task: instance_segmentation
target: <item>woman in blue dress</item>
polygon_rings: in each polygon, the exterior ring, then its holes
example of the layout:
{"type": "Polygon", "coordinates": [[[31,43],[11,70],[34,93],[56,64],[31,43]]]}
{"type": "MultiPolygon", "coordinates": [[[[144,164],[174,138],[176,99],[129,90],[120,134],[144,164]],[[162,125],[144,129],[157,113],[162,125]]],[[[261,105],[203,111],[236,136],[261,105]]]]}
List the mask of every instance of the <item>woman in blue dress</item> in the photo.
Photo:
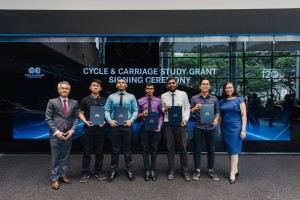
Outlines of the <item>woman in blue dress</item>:
{"type": "Polygon", "coordinates": [[[246,136],[246,124],[247,120],[246,109],[244,98],[238,96],[233,83],[229,81],[225,83],[223,87],[222,100],[219,102],[220,106],[220,111],[221,115],[219,123],[219,130],[218,132],[219,136],[222,135],[223,142],[225,150],[229,154],[230,166],[230,175],[228,175],[229,181],[232,184],[236,182],[236,177],[239,175],[238,170],[238,156],[241,152],[242,146],[242,141],[246,136]]]}

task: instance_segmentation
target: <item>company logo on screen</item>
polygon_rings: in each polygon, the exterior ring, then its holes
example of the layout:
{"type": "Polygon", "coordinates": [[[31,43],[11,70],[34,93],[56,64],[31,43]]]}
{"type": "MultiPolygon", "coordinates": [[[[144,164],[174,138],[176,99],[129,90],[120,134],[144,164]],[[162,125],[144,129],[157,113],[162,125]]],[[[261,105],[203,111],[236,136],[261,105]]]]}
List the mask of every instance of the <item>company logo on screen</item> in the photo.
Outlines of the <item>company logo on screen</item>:
{"type": "Polygon", "coordinates": [[[39,67],[29,67],[28,70],[28,74],[26,74],[24,75],[28,78],[36,78],[34,79],[39,78],[43,78],[44,76],[45,75],[41,73],[41,68],[39,67]]]}
{"type": "Polygon", "coordinates": [[[262,72],[262,78],[280,78],[280,75],[278,71],[273,69],[263,69],[262,72]]]}

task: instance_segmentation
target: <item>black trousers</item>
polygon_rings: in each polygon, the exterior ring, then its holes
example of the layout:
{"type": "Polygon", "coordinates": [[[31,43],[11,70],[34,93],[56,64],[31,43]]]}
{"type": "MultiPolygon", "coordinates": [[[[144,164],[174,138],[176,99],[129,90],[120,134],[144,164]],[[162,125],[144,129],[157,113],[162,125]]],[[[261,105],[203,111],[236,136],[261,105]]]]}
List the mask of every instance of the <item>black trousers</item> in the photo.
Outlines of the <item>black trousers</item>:
{"type": "Polygon", "coordinates": [[[161,138],[161,134],[160,132],[150,131],[146,131],[145,132],[144,127],[142,124],[141,140],[143,148],[143,153],[142,153],[144,164],[145,170],[157,171],[156,170],[156,162],[158,145],[161,138]],[[149,156],[151,153],[151,165],[149,161],[149,156]]]}
{"type": "Polygon", "coordinates": [[[189,174],[188,173],[188,164],[187,143],[187,137],[188,139],[187,127],[177,126],[171,126],[167,124],[169,123],[165,123],[165,136],[167,147],[167,152],[169,168],[170,171],[174,171],[175,168],[174,165],[175,147],[177,142],[178,149],[180,153],[180,157],[181,169],[183,175],[189,174]]]}
{"type": "Polygon", "coordinates": [[[119,155],[121,148],[122,146],[123,148],[122,149],[124,154],[124,158],[126,165],[127,171],[132,173],[133,169],[132,159],[131,144],[131,136],[132,134],[131,127],[119,126],[115,127],[111,127],[111,142],[112,146],[111,163],[111,170],[114,171],[118,171],[119,155]]]}
{"type": "Polygon", "coordinates": [[[96,127],[92,127],[87,130],[84,130],[82,136],[83,150],[82,169],[82,173],[85,174],[90,174],[90,170],[91,156],[94,149],[95,155],[95,165],[94,169],[95,173],[102,171],[103,163],[103,159],[104,157],[103,152],[104,140],[105,138],[103,128],[96,127]]]}

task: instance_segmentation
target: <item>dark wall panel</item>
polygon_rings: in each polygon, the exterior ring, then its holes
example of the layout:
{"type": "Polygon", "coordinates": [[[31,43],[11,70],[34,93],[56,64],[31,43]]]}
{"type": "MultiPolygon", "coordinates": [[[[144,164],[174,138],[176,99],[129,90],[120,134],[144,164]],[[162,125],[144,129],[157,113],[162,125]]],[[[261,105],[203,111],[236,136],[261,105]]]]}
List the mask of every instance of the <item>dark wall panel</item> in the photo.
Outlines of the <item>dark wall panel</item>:
{"type": "Polygon", "coordinates": [[[300,17],[300,9],[259,9],[255,10],[191,10],[187,11],[183,10],[169,11],[166,10],[154,11],[64,11],[0,10],[0,33],[3,34],[253,34],[257,33],[261,34],[268,33],[300,33],[300,28],[298,20],[300,17]]]}

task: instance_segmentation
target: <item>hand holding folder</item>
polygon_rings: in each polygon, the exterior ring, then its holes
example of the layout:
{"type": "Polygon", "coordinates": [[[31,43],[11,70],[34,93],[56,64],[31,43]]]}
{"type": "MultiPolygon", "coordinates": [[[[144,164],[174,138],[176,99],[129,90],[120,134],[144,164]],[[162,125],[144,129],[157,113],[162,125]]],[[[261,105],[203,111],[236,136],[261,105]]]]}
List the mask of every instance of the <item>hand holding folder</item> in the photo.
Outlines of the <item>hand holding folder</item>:
{"type": "Polygon", "coordinates": [[[148,112],[148,114],[145,118],[145,130],[148,131],[154,131],[158,129],[158,113],[156,112],[148,112]]]}
{"type": "Polygon", "coordinates": [[[215,115],[214,110],[214,104],[202,104],[202,106],[200,110],[200,123],[203,124],[213,124],[214,122],[215,115]]]}
{"type": "Polygon", "coordinates": [[[90,121],[92,125],[103,125],[104,123],[104,107],[98,106],[91,106],[90,109],[90,121]]]}
{"type": "Polygon", "coordinates": [[[124,122],[128,120],[128,108],[120,106],[121,107],[115,107],[114,110],[114,115],[115,121],[116,121],[118,126],[121,125],[125,125],[126,122],[124,122]]]}
{"type": "Polygon", "coordinates": [[[182,121],[182,107],[178,106],[172,106],[170,107],[172,108],[168,109],[168,113],[169,125],[181,125],[182,121]]]}

